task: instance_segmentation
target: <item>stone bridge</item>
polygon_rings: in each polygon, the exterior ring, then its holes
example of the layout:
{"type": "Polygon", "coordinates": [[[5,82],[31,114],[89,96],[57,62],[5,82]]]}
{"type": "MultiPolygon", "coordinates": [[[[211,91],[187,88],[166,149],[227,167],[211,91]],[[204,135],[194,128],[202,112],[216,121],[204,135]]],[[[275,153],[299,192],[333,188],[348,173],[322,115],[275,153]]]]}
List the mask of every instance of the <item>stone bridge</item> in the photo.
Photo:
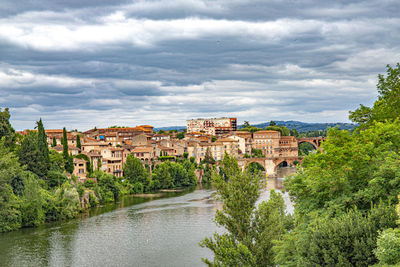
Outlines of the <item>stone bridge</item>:
{"type": "Polygon", "coordinates": [[[322,137],[305,137],[303,138],[296,138],[299,145],[300,144],[306,142],[311,144],[316,150],[322,150],[322,148],[320,148],[321,144],[326,138],[322,137]]]}
{"type": "Polygon", "coordinates": [[[238,163],[240,167],[244,170],[250,163],[256,162],[263,166],[265,170],[266,176],[275,176],[278,166],[282,163],[286,163],[287,166],[293,166],[295,161],[301,162],[303,158],[299,157],[280,157],[278,158],[246,158],[238,159],[238,163]]]}

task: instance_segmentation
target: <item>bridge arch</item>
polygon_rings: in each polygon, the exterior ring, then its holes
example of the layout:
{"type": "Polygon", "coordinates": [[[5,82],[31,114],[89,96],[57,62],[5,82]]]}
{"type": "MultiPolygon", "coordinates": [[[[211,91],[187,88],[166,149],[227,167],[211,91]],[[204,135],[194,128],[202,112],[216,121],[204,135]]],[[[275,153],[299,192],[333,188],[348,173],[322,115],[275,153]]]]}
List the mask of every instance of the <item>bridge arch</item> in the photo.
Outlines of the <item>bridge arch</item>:
{"type": "Polygon", "coordinates": [[[303,143],[307,143],[311,144],[314,148],[314,149],[318,150],[319,148],[319,146],[315,143],[313,141],[307,140],[300,140],[299,142],[298,140],[298,145],[302,144],[303,143]]]}

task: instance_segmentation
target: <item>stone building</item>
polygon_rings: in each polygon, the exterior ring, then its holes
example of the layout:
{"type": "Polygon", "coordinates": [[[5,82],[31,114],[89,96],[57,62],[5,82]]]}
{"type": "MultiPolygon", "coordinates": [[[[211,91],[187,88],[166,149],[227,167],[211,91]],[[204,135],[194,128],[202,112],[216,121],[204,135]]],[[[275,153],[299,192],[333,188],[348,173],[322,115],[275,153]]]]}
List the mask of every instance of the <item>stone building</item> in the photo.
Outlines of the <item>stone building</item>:
{"type": "Polygon", "coordinates": [[[231,132],[232,131],[236,131],[237,129],[237,119],[235,118],[218,118],[204,119],[201,118],[197,119],[187,120],[187,133],[191,133],[196,132],[205,133],[209,135],[219,135],[231,132]]]}

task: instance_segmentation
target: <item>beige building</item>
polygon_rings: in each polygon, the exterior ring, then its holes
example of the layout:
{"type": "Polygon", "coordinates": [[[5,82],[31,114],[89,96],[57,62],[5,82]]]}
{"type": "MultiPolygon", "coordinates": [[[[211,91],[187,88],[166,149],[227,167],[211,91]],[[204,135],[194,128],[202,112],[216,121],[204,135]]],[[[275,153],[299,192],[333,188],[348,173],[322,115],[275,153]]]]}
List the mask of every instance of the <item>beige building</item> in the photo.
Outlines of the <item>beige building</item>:
{"type": "Polygon", "coordinates": [[[205,133],[209,135],[219,135],[231,132],[232,131],[236,131],[237,129],[237,119],[235,118],[218,118],[204,119],[201,118],[197,119],[187,120],[187,133],[191,133],[196,132],[205,133]]]}
{"type": "Polygon", "coordinates": [[[151,161],[155,156],[155,152],[153,147],[137,147],[133,149],[129,152],[132,154],[137,158],[145,162],[147,161],[151,161]]]}
{"type": "Polygon", "coordinates": [[[212,157],[217,161],[222,160],[225,154],[226,153],[237,158],[239,146],[238,141],[230,138],[223,138],[211,143],[197,142],[193,141],[188,143],[187,150],[189,157],[194,157],[198,163],[205,158],[208,149],[210,152],[212,157]]]}
{"type": "Polygon", "coordinates": [[[298,146],[296,138],[292,136],[281,136],[281,133],[279,131],[264,130],[253,133],[253,140],[252,147],[257,149],[261,149],[266,157],[294,157],[298,156],[298,146]]]}
{"type": "Polygon", "coordinates": [[[73,161],[74,168],[73,175],[75,175],[76,176],[78,181],[80,182],[84,182],[86,179],[86,175],[87,171],[86,166],[86,161],[82,159],[74,158],[73,161]]]}

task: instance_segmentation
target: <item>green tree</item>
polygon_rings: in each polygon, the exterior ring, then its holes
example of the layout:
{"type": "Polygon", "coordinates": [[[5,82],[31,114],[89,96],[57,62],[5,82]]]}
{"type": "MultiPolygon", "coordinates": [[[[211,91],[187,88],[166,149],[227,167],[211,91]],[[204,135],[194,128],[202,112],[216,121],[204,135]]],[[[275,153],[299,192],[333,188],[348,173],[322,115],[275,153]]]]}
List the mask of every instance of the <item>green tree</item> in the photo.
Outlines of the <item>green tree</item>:
{"type": "Polygon", "coordinates": [[[63,136],[62,140],[63,150],[63,154],[65,170],[70,173],[72,173],[74,169],[73,160],[73,159],[70,154],[69,156],[68,149],[68,142],[66,129],[64,126],[63,131],[63,136]]]}
{"type": "Polygon", "coordinates": [[[43,164],[45,169],[47,170],[50,168],[50,164],[49,151],[47,140],[47,136],[45,132],[43,124],[41,118],[40,120],[36,122],[38,131],[37,139],[37,144],[42,163],[40,164],[43,164]]]}
{"type": "Polygon", "coordinates": [[[395,265],[397,266],[400,262],[400,240],[399,229],[389,228],[381,232],[380,231],[377,241],[377,248],[373,251],[379,261],[380,264],[391,265],[395,265]]]}
{"type": "Polygon", "coordinates": [[[77,135],[76,138],[76,144],[77,148],[81,149],[81,146],[80,135],[77,135]]]}
{"type": "Polygon", "coordinates": [[[213,262],[208,259],[202,259],[208,266],[266,266],[273,265],[274,261],[274,255],[272,250],[273,240],[280,239],[283,234],[287,230],[285,225],[288,220],[285,214],[285,208],[282,196],[272,191],[269,202],[263,202],[257,207],[256,202],[259,197],[262,184],[262,178],[249,172],[241,172],[238,168],[237,161],[229,156],[225,155],[226,160],[224,164],[225,173],[226,177],[213,172],[213,183],[217,191],[218,197],[223,203],[222,210],[216,210],[215,222],[226,229],[227,233],[221,234],[214,233],[213,237],[204,239],[200,244],[202,247],[206,247],[212,250],[214,254],[213,262]]]}
{"type": "Polygon", "coordinates": [[[166,162],[159,164],[153,172],[153,177],[152,175],[153,183],[153,189],[164,189],[173,188],[175,187],[174,182],[174,177],[172,177],[170,171],[171,164],[168,160],[166,162]]]}
{"type": "Polygon", "coordinates": [[[287,127],[279,125],[275,125],[273,126],[268,126],[264,129],[267,130],[279,131],[281,134],[281,136],[288,136],[290,135],[290,131],[287,127]]]}
{"type": "Polygon", "coordinates": [[[392,123],[373,123],[370,128],[363,131],[350,133],[344,130],[330,129],[327,140],[323,143],[324,152],[313,153],[304,158],[302,167],[296,175],[286,179],[285,186],[291,196],[296,199],[296,205],[298,213],[305,214],[317,210],[323,210],[335,213],[344,211],[355,206],[361,210],[369,210],[372,204],[381,201],[388,203],[397,203],[397,196],[400,192],[400,167],[398,163],[400,159],[400,120],[392,123]]]}
{"type": "Polygon", "coordinates": [[[55,137],[53,135],[52,142],[51,148],[52,147],[53,147],[57,146],[57,142],[55,137]]]}
{"type": "Polygon", "coordinates": [[[299,131],[298,133],[297,129],[294,128],[290,130],[290,136],[299,137],[299,131]]]}
{"type": "Polygon", "coordinates": [[[185,137],[185,133],[183,132],[179,132],[178,134],[177,132],[176,138],[181,139],[183,139],[185,137]]]}
{"type": "Polygon", "coordinates": [[[48,170],[50,165],[48,161],[47,163],[44,156],[39,149],[38,144],[38,133],[30,131],[24,137],[22,141],[20,146],[17,151],[18,151],[19,162],[27,167],[28,170],[36,174],[39,178],[45,179],[48,170]]]}
{"type": "Polygon", "coordinates": [[[374,121],[378,121],[382,122],[386,120],[392,121],[400,116],[400,63],[397,63],[395,67],[388,65],[387,64],[386,77],[383,75],[378,75],[378,82],[377,86],[378,92],[378,100],[374,104],[372,108],[367,107],[363,105],[360,105],[360,108],[354,111],[350,112],[349,118],[354,122],[361,124],[362,128],[367,127],[374,121]]]}
{"type": "Polygon", "coordinates": [[[129,180],[129,182],[133,185],[138,182],[140,182],[147,189],[150,183],[150,175],[147,169],[143,167],[143,164],[140,159],[136,158],[133,154],[129,154],[124,165],[123,170],[124,177],[129,180]]]}
{"type": "MultiPolygon", "coordinates": [[[[378,205],[366,213],[353,209],[332,218],[326,214],[315,215],[306,227],[302,226],[303,230],[297,229],[287,234],[289,236],[295,237],[295,244],[288,252],[288,247],[279,242],[274,250],[277,251],[276,263],[280,265],[315,266],[370,266],[378,262],[374,254],[379,231],[395,225],[397,217],[393,207],[382,205],[378,205]]],[[[289,240],[286,235],[285,240],[289,240]]]]}
{"type": "Polygon", "coordinates": [[[214,158],[212,156],[211,151],[209,147],[207,147],[205,155],[203,162],[207,164],[214,164],[215,162],[214,158]]]}
{"type": "Polygon", "coordinates": [[[44,205],[41,191],[42,190],[39,184],[34,175],[29,175],[26,177],[24,191],[22,199],[21,209],[22,217],[22,226],[28,227],[37,226],[42,223],[43,223],[45,219],[45,215],[44,211],[42,207],[44,205]]]}
{"type": "Polygon", "coordinates": [[[269,126],[275,126],[276,124],[276,122],[272,120],[271,120],[269,124],[269,126]]]}
{"type": "Polygon", "coordinates": [[[244,121],[243,126],[242,124],[242,128],[246,128],[251,126],[249,122],[250,121],[244,121]]]}
{"type": "Polygon", "coordinates": [[[6,141],[4,142],[8,145],[10,145],[14,144],[15,138],[15,132],[9,121],[10,117],[9,109],[7,108],[5,108],[3,112],[1,108],[0,109],[0,139],[4,137],[6,141]]]}
{"type": "Polygon", "coordinates": [[[21,202],[19,197],[14,194],[14,191],[10,184],[11,184],[14,179],[21,177],[22,173],[22,169],[14,152],[10,151],[9,143],[5,141],[4,137],[0,142],[0,232],[11,231],[20,228],[22,223],[22,219],[20,209],[21,202]]]}

